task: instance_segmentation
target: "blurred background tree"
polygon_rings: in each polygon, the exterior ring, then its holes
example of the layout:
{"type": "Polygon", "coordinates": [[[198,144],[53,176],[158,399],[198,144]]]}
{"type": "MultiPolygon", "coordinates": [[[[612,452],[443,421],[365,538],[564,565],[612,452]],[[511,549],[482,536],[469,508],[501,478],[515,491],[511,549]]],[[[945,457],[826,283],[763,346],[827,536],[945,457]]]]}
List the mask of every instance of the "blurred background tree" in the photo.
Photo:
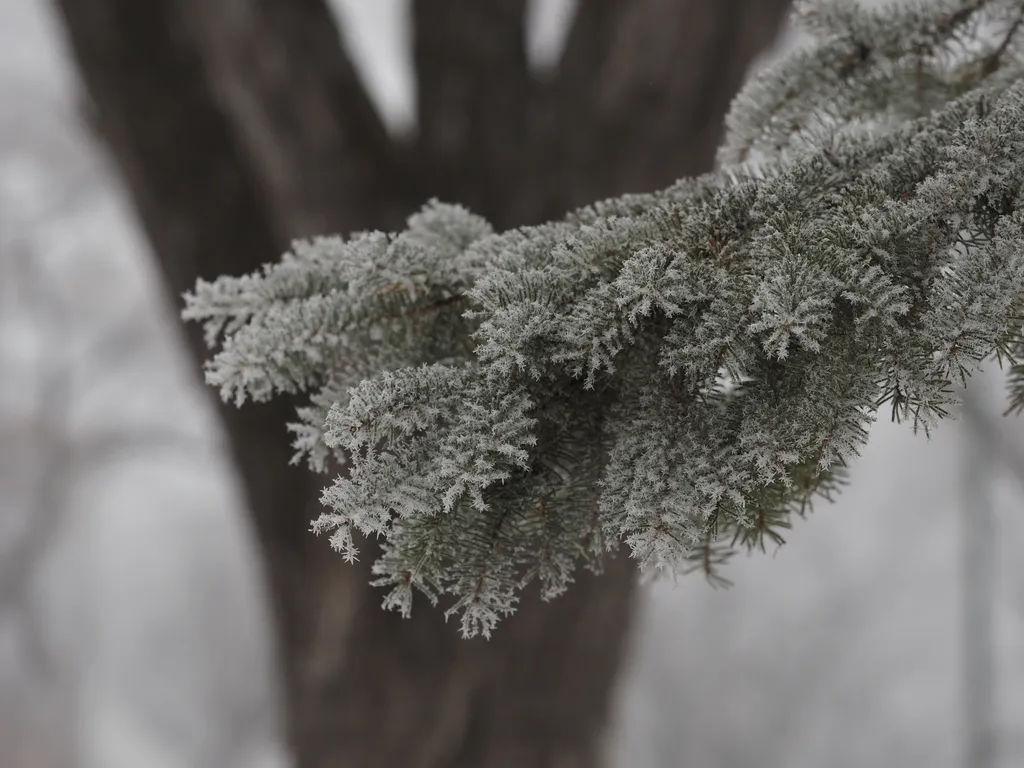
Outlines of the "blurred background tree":
{"type": "MultiPolygon", "coordinates": [[[[711,167],[723,116],[751,61],[774,40],[789,2],[784,0],[588,0],[579,5],[555,71],[540,74],[528,62],[525,26],[528,0],[412,0],[411,25],[416,87],[416,126],[409,135],[390,136],[361,84],[326,0],[56,0],[87,97],[86,113],[126,182],[173,300],[202,277],[245,273],[278,258],[294,237],[373,228],[392,229],[429,197],[458,201],[504,228],[554,218],[575,206],[625,192],[652,190],[711,167]]],[[[367,585],[371,552],[358,567],[348,566],[308,532],[323,480],[288,464],[292,451],[283,423],[292,419],[293,403],[276,402],[222,412],[263,549],[278,618],[294,747],[301,766],[587,766],[600,764],[610,698],[630,621],[635,567],[625,556],[611,560],[601,578],[584,573],[569,594],[547,605],[533,592],[492,641],[463,642],[437,611],[419,610],[407,621],[379,609],[380,595],[367,585]]],[[[197,367],[206,351],[190,328],[197,367]]]]}

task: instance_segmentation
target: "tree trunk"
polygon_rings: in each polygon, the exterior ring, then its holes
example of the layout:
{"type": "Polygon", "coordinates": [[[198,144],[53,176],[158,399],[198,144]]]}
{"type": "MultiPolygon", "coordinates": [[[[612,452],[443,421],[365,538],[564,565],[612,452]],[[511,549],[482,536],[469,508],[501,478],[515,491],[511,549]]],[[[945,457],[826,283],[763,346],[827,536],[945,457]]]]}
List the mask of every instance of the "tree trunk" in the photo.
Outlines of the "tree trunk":
{"type": "MultiPolygon", "coordinates": [[[[523,0],[413,0],[414,55],[419,86],[417,138],[407,143],[390,139],[363,91],[324,0],[56,0],[97,126],[128,186],[174,301],[200,277],[245,273],[279,257],[294,236],[400,226],[404,216],[431,196],[465,204],[503,228],[555,217],[574,206],[624,192],[650,190],[710,168],[722,117],[752,58],[773,40],[788,0],[583,0],[556,76],[542,83],[526,66],[523,0]]],[[[367,585],[372,552],[357,566],[346,566],[307,530],[324,479],[287,465],[292,451],[284,425],[292,419],[294,403],[283,397],[270,404],[222,409],[265,554],[279,621],[293,742],[304,768],[595,766],[601,764],[602,734],[629,621],[635,567],[624,554],[610,560],[600,578],[584,572],[565,596],[546,604],[532,591],[491,641],[465,641],[421,600],[408,621],[380,609],[381,596],[367,585]]],[[[206,356],[193,327],[190,334],[197,360],[206,356]]]]}

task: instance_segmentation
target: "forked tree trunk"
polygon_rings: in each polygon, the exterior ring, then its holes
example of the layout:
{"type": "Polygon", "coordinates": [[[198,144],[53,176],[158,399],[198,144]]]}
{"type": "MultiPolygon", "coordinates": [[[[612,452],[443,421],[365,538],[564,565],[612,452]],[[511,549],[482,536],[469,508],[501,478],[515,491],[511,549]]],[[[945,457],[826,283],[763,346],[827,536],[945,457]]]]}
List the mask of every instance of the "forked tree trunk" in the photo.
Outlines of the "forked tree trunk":
{"type": "MultiPolygon", "coordinates": [[[[278,257],[294,236],[400,226],[403,216],[432,196],[466,204],[502,228],[558,216],[572,206],[629,191],[651,190],[710,168],[723,114],[751,59],[774,39],[788,0],[582,0],[557,75],[542,83],[527,69],[523,22],[526,0],[413,0],[414,57],[419,86],[417,139],[405,143],[389,138],[360,85],[324,0],[56,0],[96,124],[128,186],[174,301],[200,277],[244,273],[278,257]]],[[[500,626],[493,641],[464,641],[422,600],[409,621],[380,609],[380,596],[368,586],[367,563],[347,567],[307,531],[323,479],[287,465],[292,451],[284,428],[295,404],[284,400],[223,411],[266,558],[277,611],[288,687],[292,738],[303,768],[464,768],[585,767],[599,765],[609,701],[629,625],[634,566],[624,555],[610,560],[603,577],[582,573],[567,595],[547,605],[530,592],[517,615],[500,626]]],[[[191,329],[197,360],[206,355],[191,329]]]]}

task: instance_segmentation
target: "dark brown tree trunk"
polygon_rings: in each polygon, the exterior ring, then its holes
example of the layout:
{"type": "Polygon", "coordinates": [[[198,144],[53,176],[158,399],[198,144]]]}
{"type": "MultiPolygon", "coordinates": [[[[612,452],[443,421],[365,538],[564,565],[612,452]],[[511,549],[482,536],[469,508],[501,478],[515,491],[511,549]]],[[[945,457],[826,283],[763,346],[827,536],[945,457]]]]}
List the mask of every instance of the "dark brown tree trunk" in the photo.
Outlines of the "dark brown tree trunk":
{"type": "MultiPolygon", "coordinates": [[[[463,203],[505,227],[557,216],[573,206],[620,193],[653,189],[710,167],[722,117],[751,59],[773,40],[788,0],[582,0],[557,75],[542,83],[528,69],[524,43],[525,0],[413,0],[414,54],[419,87],[417,138],[405,144],[389,138],[363,91],[324,0],[56,0],[96,123],[136,204],[174,300],[200,277],[244,273],[278,257],[296,235],[400,226],[403,216],[432,195],[463,203]]],[[[634,567],[624,555],[609,561],[603,577],[583,573],[566,596],[545,604],[532,592],[492,641],[462,641],[439,613],[420,603],[409,621],[379,609],[380,595],[367,586],[367,565],[346,566],[307,531],[322,479],[288,466],[291,450],[285,428],[294,404],[282,398],[272,404],[222,410],[265,553],[279,620],[294,742],[303,768],[597,766],[610,699],[629,624],[634,567]]],[[[191,328],[197,360],[206,355],[191,328]]]]}

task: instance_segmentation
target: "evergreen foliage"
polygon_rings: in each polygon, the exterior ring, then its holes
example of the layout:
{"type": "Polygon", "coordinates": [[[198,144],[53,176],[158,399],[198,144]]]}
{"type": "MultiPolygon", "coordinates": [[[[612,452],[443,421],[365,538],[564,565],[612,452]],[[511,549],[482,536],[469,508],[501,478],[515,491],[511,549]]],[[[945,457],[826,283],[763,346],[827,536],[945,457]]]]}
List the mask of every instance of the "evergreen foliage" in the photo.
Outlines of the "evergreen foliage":
{"type": "Polygon", "coordinates": [[[1021,53],[1024,0],[917,1],[869,11],[852,2],[799,3],[795,15],[816,40],[752,79],[734,100],[716,171],[657,192],[601,201],[548,224],[495,233],[486,221],[459,206],[430,202],[400,234],[365,233],[300,242],[281,262],[252,275],[199,282],[187,301],[184,317],[204,322],[209,344],[221,343],[206,378],[237,405],[283,393],[309,392],[294,429],[296,450],[317,471],[348,464],[322,496],[327,509],[313,526],[348,560],[357,557],[355,533],[382,539],[375,584],[390,588],[384,604],[408,615],[416,591],[460,616],[463,635],[489,634],[526,584],[537,579],[547,599],[565,591],[581,563],[593,568],[624,540],[642,568],[699,569],[713,578],[733,550],[783,542],[782,533],[816,496],[833,494],[880,406],[926,432],[956,404],[954,390],[992,353],[1012,364],[1011,409],[1024,409],[1024,334],[1024,85],[1021,53]]]}

